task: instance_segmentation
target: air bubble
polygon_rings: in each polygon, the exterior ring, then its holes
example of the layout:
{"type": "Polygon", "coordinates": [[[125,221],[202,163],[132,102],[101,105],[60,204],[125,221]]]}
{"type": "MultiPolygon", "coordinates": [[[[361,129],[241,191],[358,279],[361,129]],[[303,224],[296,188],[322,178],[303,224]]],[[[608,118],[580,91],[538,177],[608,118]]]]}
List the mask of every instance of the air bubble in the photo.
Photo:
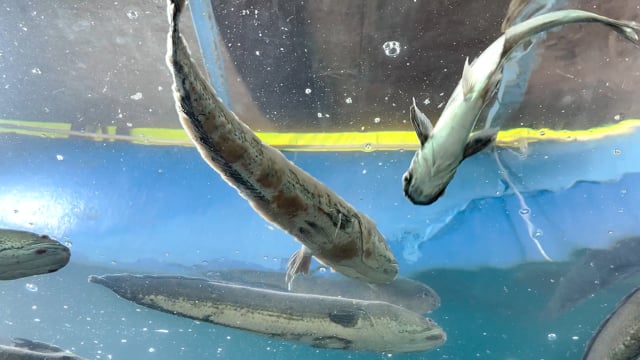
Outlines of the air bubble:
{"type": "Polygon", "coordinates": [[[557,340],[557,335],[554,333],[550,333],[547,336],[547,338],[549,341],[553,341],[557,340]]]}
{"type": "Polygon", "coordinates": [[[25,289],[31,292],[37,292],[38,290],[38,286],[32,283],[28,283],[26,284],[25,285],[25,289]]]}
{"type": "Polygon", "coordinates": [[[381,122],[381,118],[380,117],[376,117],[375,119],[374,117],[374,123],[375,123],[377,124],[381,122]]]}
{"type": "Polygon", "coordinates": [[[138,12],[134,10],[130,10],[126,12],[128,19],[134,20],[138,18],[139,16],[138,12]]]}
{"type": "Polygon", "coordinates": [[[522,215],[526,215],[530,213],[530,209],[528,208],[523,208],[519,210],[519,213],[522,215]]]}
{"type": "Polygon", "coordinates": [[[621,155],[622,151],[619,149],[614,149],[613,151],[613,155],[617,156],[620,155],[621,155]]]}
{"type": "Polygon", "coordinates": [[[305,90],[305,94],[311,94],[312,90],[310,88],[306,88],[305,90]]]}
{"type": "Polygon", "coordinates": [[[396,41],[387,41],[382,46],[384,51],[387,56],[395,58],[399,55],[401,49],[400,47],[400,43],[396,41]]]}
{"type": "Polygon", "coordinates": [[[347,104],[351,104],[353,101],[351,97],[349,97],[345,99],[345,101],[347,104]]]}

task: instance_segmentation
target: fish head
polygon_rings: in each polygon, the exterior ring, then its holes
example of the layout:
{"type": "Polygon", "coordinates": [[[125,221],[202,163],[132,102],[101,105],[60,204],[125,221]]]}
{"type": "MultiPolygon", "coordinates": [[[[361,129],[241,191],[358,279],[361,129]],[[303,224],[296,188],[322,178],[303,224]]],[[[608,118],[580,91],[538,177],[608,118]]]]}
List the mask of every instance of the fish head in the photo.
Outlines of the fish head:
{"type": "Polygon", "coordinates": [[[457,168],[457,164],[453,164],[449,166],[440,162],[436,154],[432,141],[428,140],[415,154],[408,169],[404,174],[402,178],[403,184],[403,193],[407,199],[416,205],[428,205],[432,204],[444,195],[446,188],[453,178],[457,168]]]}
{"type": "Polygon", "coordinates": [[[28,232],[16,231],[12,231],[8,237],[5,233],[2,238],[5,244],[0,244],[3,248],[0,254],[0,280],[9,280],[16,279],[28,276],[51,273],[56,271],[67,265],[70,259],[70,252],[69,248],[46,235],[39,235],[28,232]]]}
{"type": "Polygon", "coordinates": [[[410,108],[410,119],[420,143],[420,148],[415,154],[408,169],[403,176],[403,193],[414,205],[430,205],[440,198],[444,194],[446,187],[452,179],[459,162],[446,160],[455,158],[446,152],[452,147],[447,143],[436,145],[439,140],[432,122],[425,114],[420,111],[414,99],[413,104],[410,108]],[[438,154],[437,151],[442,152],[443,146],[445,149],[445,154],[438,154]]]}
{"type": "Polygon", "coordinates": [[[436,322],[431,319],[404,309],[395,309],[387,312],[395,321],[398,326],[389,330],[393,333],[388,336],[394,339],[392,348],[383,349],[385,353],[402,353],[419,352],[431,350],[445,343],[447,339],[447,334],[436,322]]]}

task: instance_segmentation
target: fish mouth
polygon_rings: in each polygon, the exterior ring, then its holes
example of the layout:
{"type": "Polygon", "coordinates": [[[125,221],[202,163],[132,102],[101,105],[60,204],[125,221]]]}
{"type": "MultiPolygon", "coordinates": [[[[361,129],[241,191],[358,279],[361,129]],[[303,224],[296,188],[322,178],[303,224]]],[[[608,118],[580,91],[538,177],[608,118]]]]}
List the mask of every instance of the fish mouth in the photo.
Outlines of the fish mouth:
{"type": "Polygon", "coordinates": [[[445,186],[433,196],[417,196],[412,192],[411,192],[408,187],[404,189],[404,195],[412,204],[417,205],[430,205],[437,201],[441,198],[447,188],[445,186]]]}
{"type": "Polygon", "coordinates": [[[428,197],[417,197],[411,192],[407,189],[404,192],[405,197],[413,204],[416,205],[430,205],[434,203],[444,194],[445,190],[446,189],[443,189],[438,193],[434,196],[428,197]]]}

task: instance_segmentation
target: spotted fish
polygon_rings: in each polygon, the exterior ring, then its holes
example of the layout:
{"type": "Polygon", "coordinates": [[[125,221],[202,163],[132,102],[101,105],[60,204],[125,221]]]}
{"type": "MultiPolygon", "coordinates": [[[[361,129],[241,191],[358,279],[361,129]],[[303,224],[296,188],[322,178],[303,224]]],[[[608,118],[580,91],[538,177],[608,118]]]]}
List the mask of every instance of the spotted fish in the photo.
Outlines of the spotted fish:
{"type": "Polygon", "coordinates": [[[198,70],[179,31],[179,18],[186,3],[180,0],[169,0],[168,5],[169,24],[167,63],[173,76],[174,83],[173,88],[177,111],[182,125],[205,161],[245,198],[260,215],[290,234],[304,246],[292,256],[288,272],[289,278],[302,271],[307,274],[312,256],[346,276],[374,283],[389,283],[397,276],[398,268],[397,262],[385,239],[371,219],[357,210],[323,184],[285,158],[278,150],[263,143],[235,114],[225,107],[212,88],[198,70]]]}
{"type": "Polygon", "coordinates": [[[434,321],[398,306],[384,302],[358,300],[316,295],[298,294],[254,288],[188,277],[115,274],[114,275],[90,276],[88,281],[105,286],[120,296],[137,304],[157,310],[211,323],[245,330],[275,338],[309,344],[313,347],[395,353],[425,351],[434,348],[446,342],[446,334],[434,321]]]}
{"type": "Polygon", "coordinates": [[[637,288],[623,298],[616,308],[600,325],[597,331],[588,342],[582,360],[637,360],[640,356],[640,288],[637,288]]]}
{"type": "Polygon", "coordinates": [[[81,360],[85,359],[56,346],[41,342],[20,338],[13,339],[4,339],[0,340],[0,360],[81,360]]]}
{"type": "Polygon", "coordinates": [[[410,109],[410,118],[420,142],[420,148],[414,156],[408,169],[403,176],[403,193],[413,203],[419,205],[430,205],[441,197],[454,176],[458,167],[463,160],[481,151],[494,141],[498,129],[486,129],[470,135],[482,110],[489,101],[500,81],[502,65],[513,49],[526,40],[531,40],[532,36],[566,24],[584,22],[594,22],[606,25],[637,45],[639,39],[636,31],[640,30],[640,24],[632,21],[619,21],[588,12],[577,10],[563,10],[540,15],[511,27],[493,43],[470,65],[466,61],[461,79],[447,103],[435,127],[417,107],[415,100],[410,109]]]}
{"type": "Polygon", "coordinates": [[[5,229],[0,229],[0,280],[11,280],[34,275],[50,273],[55,272],[68,264],[70,257],[70,252],[68,248],[62,244],[46,235],[39,235],[31,232],[5,229]]]}

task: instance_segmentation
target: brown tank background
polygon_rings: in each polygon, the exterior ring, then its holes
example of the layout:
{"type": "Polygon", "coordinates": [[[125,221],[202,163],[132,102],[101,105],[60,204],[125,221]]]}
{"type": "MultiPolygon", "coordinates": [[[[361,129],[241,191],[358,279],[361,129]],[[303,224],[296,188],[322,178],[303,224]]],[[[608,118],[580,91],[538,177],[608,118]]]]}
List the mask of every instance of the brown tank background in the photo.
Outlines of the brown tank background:
{"type": "MultiPolygon", "coordinates": [[[[498,36],[509,0],[445,1],[354,1],[324,0],[306,1],[214,1],[215,16],[225,45],[225,68],[234,110],[255,129],[288,131],[411,130],[407,111],[412,97],[431,102],[421,108],[435,120],[461,75],[465,57],[475,57],[498,36]],[[401,47],[396,57],[385,55],[383,43],[396,40],[401,47]]],[[[170,92],[170,78],[164,60],[167,25],[164,0],[139,0],[128,2],[39,2],[35,5],[17,0],[5,1],[4,16],[0,26],[0,118],[39,121],[71,122],[74,129],[90,132],[115,124],[120,134],[127,134],[132,127],[179,127],[170,92]]],[[[573,25],[549,34],[539,48],[539,60],[520,108],[509,117],[503,128],[526,126],[581,129],[629,117],[640,117],[640,106],[637,100],[640,89],[640,51],[601,25],[573,25]]],[[[610,1],[572,1],[568,6],[597,12],[612,17],[640,21],[636,2],[629,0],[610,1]]],[[[185,21],[185,34],[199,58],[192,25],[185,21]]]]}

